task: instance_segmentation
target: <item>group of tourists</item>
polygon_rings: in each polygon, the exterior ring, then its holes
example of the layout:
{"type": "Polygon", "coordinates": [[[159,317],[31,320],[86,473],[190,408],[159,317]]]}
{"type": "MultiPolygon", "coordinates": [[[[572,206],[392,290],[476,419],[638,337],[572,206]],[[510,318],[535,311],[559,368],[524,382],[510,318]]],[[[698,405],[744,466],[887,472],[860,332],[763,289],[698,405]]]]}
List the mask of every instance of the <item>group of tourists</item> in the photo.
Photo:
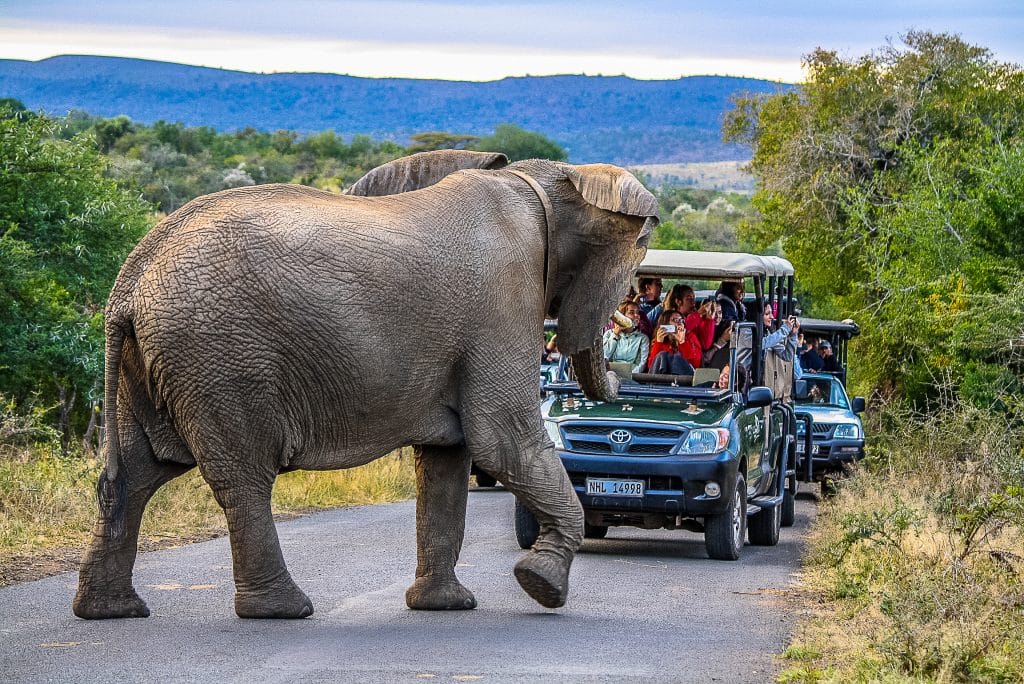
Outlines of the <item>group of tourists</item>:
{"type": "MultiPolygon", "coordinates": [[[[603,341],[605,358],[611,362],[629,363],[633,371],[685,375],[692,374],[694,369],[709,366],[721,369],[723,364],[715,362],[719,352],[728,347],[742,304],[742,286],[738,289],[740,301],[732,299],[736,292],[735,288],[720,289],[716,295],[706,298],[698,304],[693,288],[685,284],[676,284],[662,300],[663,283],[659,277],[640,277],[635,292],[631,292],[616,308],[622,316],[614,319],[604,334],[603,341]]],[[[723,288],[736,284],[723,282],[723,288]]]]}
{"type": "MultiPolygon", "coordinates": [[[[685,284],[675,284],[663,298],[663,281],[656,277],[641,277],[634,289],[617,305],[618,314],[606,328],[603,338],[604,355],[608,361],[627,363],[633,372],[680,375],[692,375],[697,368],[710,367],[725,371],[728,379],[728,351],[737,323],[749,320],[742,282],[722,282],[715,294],[698,302],[694,288],[685,284]]],[[[800,378],[804,371],[836,371],[838,363],[828,340],[805,339],[798,318],[793,315],[777,321],[773,307],[765,306],[762,314],[763,331],[761,349],[793,364],[795,378],[800,378]]],[[[749,366],[752,347],[751,330],[745,327],[736,341],[739,363],[749,366]]]]}

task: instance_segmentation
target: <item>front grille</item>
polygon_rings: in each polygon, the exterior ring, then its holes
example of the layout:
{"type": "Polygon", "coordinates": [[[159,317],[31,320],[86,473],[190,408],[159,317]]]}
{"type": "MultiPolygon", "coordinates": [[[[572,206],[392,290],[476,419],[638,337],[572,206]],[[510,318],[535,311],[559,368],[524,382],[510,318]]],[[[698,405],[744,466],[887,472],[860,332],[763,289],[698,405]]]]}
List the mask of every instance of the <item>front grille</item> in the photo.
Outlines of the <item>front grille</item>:
{"type": "Polygon", "coordinates": [[[649,427],[618,424],[614,425],[598,424],[573,423],[562,426],[565,430],[571,430],[573,434],[580,435],[607,436],[612,429],[623,428],[629,430],[634,436],[644,437],[678,439],[682,430],[675,428],[649,427]]]}
{"type": "Polygon", "coordinates": [[[617,454],[638,457],[655,457],[668,455],[687,433],[685,428],[680,427],[621,422],[611,423],[591,421],[568,421],[560,425],[563,441],[567,450],[574,453],[604,455],[617,454]]]}
{"type": "Polygon", "coordinates": [[[835,427],[835,424],[827,423],[820,423],[814,422],[812,425],[812,435],[817,436],[827,436],[832,432],[835,427]]]}

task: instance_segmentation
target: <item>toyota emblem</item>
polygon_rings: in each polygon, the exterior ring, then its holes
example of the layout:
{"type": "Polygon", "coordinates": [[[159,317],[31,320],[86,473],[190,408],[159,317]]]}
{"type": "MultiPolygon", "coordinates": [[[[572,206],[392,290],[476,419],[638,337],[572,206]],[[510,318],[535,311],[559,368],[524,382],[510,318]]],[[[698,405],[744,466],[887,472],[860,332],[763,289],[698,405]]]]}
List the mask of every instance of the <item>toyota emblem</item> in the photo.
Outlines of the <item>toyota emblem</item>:
{"type": "Polygon", "coordinates": [[[615,444],[624,445],[630,443],[634,436],[628,431],[623,429],[616,429],[611,432],[609,436],[611,442],[615,444]]]}

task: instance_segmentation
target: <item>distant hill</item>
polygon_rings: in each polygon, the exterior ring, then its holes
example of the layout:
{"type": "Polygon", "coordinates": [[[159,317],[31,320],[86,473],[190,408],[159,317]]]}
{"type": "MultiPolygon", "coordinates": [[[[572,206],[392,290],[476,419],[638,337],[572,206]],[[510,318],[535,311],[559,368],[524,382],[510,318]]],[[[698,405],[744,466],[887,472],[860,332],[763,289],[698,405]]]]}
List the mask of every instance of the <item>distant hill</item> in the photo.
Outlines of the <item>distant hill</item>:
{"type": "Polygon", "coordinates": [[[694,163],[630,165],[630,169],[644,173],[649,181],[656,186],[664,184],[746,194],[752,194],[755,189],[755,177],[745,168],[747,161],[719,161],[715,162],[694,163]]]}
{"type": "Polygon", "coordinates": [[[745,92],[769,93],[794,87],[762,80],[712,76],[688,77],[675,80],[643,81],[621,76],[555,76],[510,78],[489,82],[476,82],[356,77],[330,74],[288,73],[257,74],[143,60],[89,56],[60,56],[38,61],[0,60],[0,97],[18,98],[29,108],[60,116],[75,108],[106,117],[123,114],[146,125],[161,120],[228,131],[249,127],[264,130],[288,129],[306,133],[332,129],[346,138],[359,133],[406,144],[410,135],[431,130],[486,135],[502,122],[545,134],[565,147],[574,163],[603,161],[621,164],[649,164],[740,160],[749,158],[749,149],[721,143],[720,125],[732,95],[745,92]]]}

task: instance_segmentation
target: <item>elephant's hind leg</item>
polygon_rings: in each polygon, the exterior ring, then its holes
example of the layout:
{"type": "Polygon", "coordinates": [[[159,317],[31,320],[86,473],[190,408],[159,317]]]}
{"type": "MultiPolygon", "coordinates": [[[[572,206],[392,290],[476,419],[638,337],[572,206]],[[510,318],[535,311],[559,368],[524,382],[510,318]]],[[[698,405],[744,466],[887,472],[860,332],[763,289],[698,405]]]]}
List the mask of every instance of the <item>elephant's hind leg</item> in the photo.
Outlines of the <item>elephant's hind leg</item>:
{"type": "Polygon", "coordinates": [[[464,448],[421,447],[416,454],[417,502],[417,563],[416,580],[406,593],[406,601],[409,608],[429,610],[448,610],[473,609],[477,605],[474,595],[457,580],[455,567],[463,541],[468,491],[470,459],[464,448]]]}
{"type": "MultiPolygon", "coordinates": [[[[80,618],[95,619],[149,616],[149,610],[132,586],[132,572],[137,553],[138,535],[145,506],[157,489],[166,482],[190,470],[194,466],[157,461],[147,438],[138,424],[132,421],[121,441],[122,462],[117,480],[110,489],[119,500],[110,506],[117,511],[118,520],[112,520],[110,515],[101,514],[94,528],[92,541],[81,563],[78,590],[72,605],[74,614],[80,618]]],[[[106,471],[99,477],[106,478],[106,471]]]]}
{"type": "Polygon", "coordinates": [[[200,458],[201,468],[226,516],[229,531],[236,591],[234,604],[236,613],[241,618],[305,618],[313,613],[313,603],[291,578],[284,560],[271,511],[271,495],[274,477],[271,472],[262,477],[256,473],[246,473],[246,479],[238,478],[236,463],[233,478],[212,476],[200,458]]]}

